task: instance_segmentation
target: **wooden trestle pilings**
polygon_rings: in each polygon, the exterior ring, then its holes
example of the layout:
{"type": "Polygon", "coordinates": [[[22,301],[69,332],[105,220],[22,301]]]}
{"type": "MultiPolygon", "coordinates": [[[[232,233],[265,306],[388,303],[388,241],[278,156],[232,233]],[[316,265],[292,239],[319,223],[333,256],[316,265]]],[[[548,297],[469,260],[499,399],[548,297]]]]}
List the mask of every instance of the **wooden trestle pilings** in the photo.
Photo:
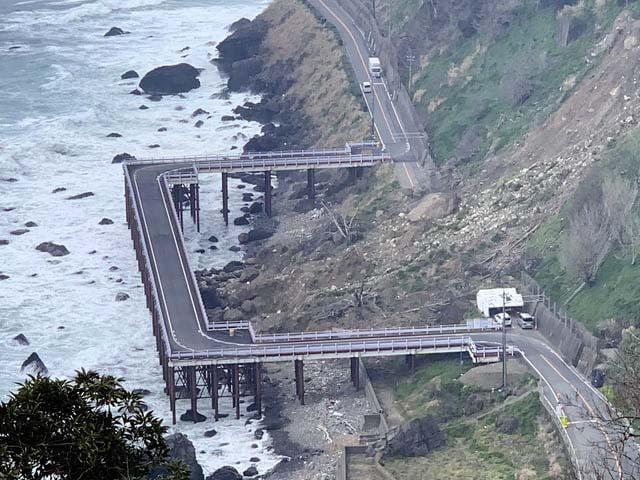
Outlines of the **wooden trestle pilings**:
{"type": "Polygon", "coordinates": [[[192,183],[187,185],[179,184],[173,185],[171,189],[172,197],[177,216],[180,223],[181,230],[184,231],[184,201],[188,202],[191,217],[193,222],[196,226],[198,232],[200,232],[200,203],[199,184],[195,183],[192,183]]]}
{"type": "MultiPolygon", "coordinates": [[[[173,425],[177,420],[177,399],[190,399],[190,415],[180,417],[197,422],[199,414],[197,410],[199,398],[210,398],[215,420],[220,418],[220,398],[231,397],[236,418],[241,418],[240,399],[243,392],[252,392],[254,399],[255,410],[258,415],[262,415],[262,364],[258,362],[249,364],[193,365],[188,366],[176,365],[170,362],[171,352],[167,350],[169,338],[163,338],[164,328],[161,306],[154,287],[151,270],[152,266],[145,257],[144,241],[138,212],[133,201],[129,175],[125,175],[125,209],[126,221],[129,228],[144,289],[147,307],[151,313],[153,333],[156,339],[156,344],[166,392],[169,396],[173,425]]],[[[171,191],[173,203],[182,229],[183,228],[184,206],[187,201],[192,219],[200,232],[200,212],[199,183],[186,184],[174,184],[171,191]]],[[[304,371],[304,364],[302,359],[294,359],[296,393],[301,405],[305,404],[304,371]]],[[[264,171],[265,212],[268,216],[272,216],[272,196],[271,171],[264,171]]],[[[228,201],[228,173],[222,173],[223,207],[222,211],[227,225],[229,216],[228,201]]],[[[308,199],[315,200],[315,170],[307,169],[308,199]]],[[[351,379],[355,387],[359,388],[359,365],[357,357],[351,360],[351,379]]]]}

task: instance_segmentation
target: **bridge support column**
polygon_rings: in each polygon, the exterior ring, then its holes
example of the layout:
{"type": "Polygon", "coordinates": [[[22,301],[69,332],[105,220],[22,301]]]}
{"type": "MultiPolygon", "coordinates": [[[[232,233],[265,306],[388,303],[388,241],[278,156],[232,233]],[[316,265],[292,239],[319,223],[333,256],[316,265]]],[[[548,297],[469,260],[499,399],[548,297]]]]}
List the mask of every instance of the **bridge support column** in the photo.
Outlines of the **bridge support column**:
{"type": "Polygon", "coordinates": [[[315,201],[315,169],[308,169],[307,172],[307,187],[308,199],[312,201],[315,201]]]}
{"type": "Polygon", "coordinates": [[[405,364],[409,367],[411,374],[415,373],[415,354],[407,354],[405,358],[405,364]]]}
{"type": "Polygon", "coordinates": [[[355,357],[354,357],[350,359],[351,367],[351,381],[357,391],[360,387],[359,366],[359,359],[355,357]]]}
{"type": "Polygon", "coordinates": [[[254,401],[256,408],[257,415],[262,416],[262,364],[257,362],[254,366],[254,372],[255,376],[254,379],[255,383],[254,396],[254,401]]]}
{"type": "Polygon", "coordinates": [[[236,412],[236,419],[240,419],[240,394],[239,379],[239,375],[240,365],[237,364],[233,366],[233,393],[234,401],[236,412]]]}
{"type": "Polygon", "coordinates": [[[228,175],[225,171],[222,174],[222,204],[223,202],[222,211],[225,225],[229,225],[229,219],[228,196],[228,175]]]}
{"type": "Polygon", "coordinates": [[[197,231],[199,234],[200,230],[200,191],[199,193],[200,188],[199,184],[196,184],[194,189],[195,193],[196,208],[195,213],[195,218],[197,231]]]}
{"type": "Polygon", "coordinates": [[[264,197],[265,203],[265,212],[268,217],[272,217],[272,196],[271,175],[271,171],[265,171],[265,193],[264,197]]]}
{"type": "Polygon", "coordinates": [[[174,426],[176,423],[176,403],[175,380],[175,371],[172,365],[169,369],[169,389],[170,403],[170,407],[172,414],[172,420],[174,426]]]}
{"type": "Polygon", "coordinates": [[[172,189],[174,203],[176,210],[177,216],[180,222],[180,226],[182,231],[184,230],[183,221],[183,202],[182,204],[183,196],[183,191],[182,193],[183,186],[180,184],[175,184],[172,189]]]}
{"type": "Polygon", "coordinates": [[[215,421],[219,421],[219,389],[218,391],[219,384],[218,371],[218,367],[219,366],[215,365],[211,367],[213,368],[212,375],[212,395],[211,393],[212,401],[212,407],[214,410],[214,417],[215,421]]]}
{"type": "Polygon", "coordinates": [[[192,419],[195,424],[197,421],[197,398],[196,375],[196,366],[187,367],[186,373],[188,377],[188,387],[190,395],[191,401],[191,405],[192,419]]]}
{"type": "Polygon", "coordinates": [[[199,212],[200,209],[199,204],[199,184],[189,184],[189,201],[190,213],[192,220],[196,225],[198,233],[200,231],[199,212]]]}
{"type": "Polygon", "coordinates": [[[356,180],[356,168],[354,167],[349,167],[348,172],[348,180],[349,184],[355,184],[356,180]]]}
{"type": "Polygon", "coordinates": [[[294,360],[295,377],[296,389],[296,393],[301,405],[304,405],[304,365],[302,360],[294,360]]]}

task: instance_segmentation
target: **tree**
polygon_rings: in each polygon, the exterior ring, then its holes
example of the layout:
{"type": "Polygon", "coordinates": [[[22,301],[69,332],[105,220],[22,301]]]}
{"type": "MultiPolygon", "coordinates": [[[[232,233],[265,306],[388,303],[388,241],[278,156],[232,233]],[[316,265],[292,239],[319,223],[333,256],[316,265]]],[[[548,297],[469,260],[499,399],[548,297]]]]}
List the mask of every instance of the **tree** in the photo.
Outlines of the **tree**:
{"type": "Polygon", "coordinates": [[[635,265],[638,255],[640,252],[640,216],[638,213],[632,214],[627,217],[624,226],[624,237],[625,243],[630,253],[631,259],[631,265],[635,265]]]}
{"type": "MultiPolygon", "coordinates": [[[[79,370],[71,381],[30,376],[6,402],[0,403],[0,479],[49,480],[142,479],[153,467],[162,465],[169,451],[162,435],[167,431],[161,421],[145,410],[140,394],[129,392],[122,387],[122,380],[111,376],[102,376],[95,372],[79,370]]],[[[189,476],[183,464],[172,463],[166,466],[169,473],[167,480],[188,480],[189,476]]]]}
{"type": "Polygon", "coordinates": [[[612,235],[615,240],[622,245],[624,240],[625,226],[638,194],[638,187],[634,182],[617,175],[605,177],[602,186],[602,199],[607,216],[609,220],[612,235]]]}
{"type": "Polygon", "coordinates": [[[606,441],[594,444],[596,454],[591,456],[591,460],[584,468],[584,478],[593,478],[597,480],[640,480],[640,454],[637,446],[638,434],[634,429],[640,421],[640,338],[637,334],[635,328],[629,328],[624,334],[615,359],[610,362],[607,369],[608,382],[603,389],[612,403],[596,413],[595,421],[600,425],[600,430],[609,432],[606,441]]]}
{"type": "Polygon", "coordinates": [[[590,202],[584,205],[582,209],[577,211],[571,219],[561,247],[560,258],[565,269],[588,285],[592,284],[599,268],[610,248],[610,224],[601,202],[590,202]]]}

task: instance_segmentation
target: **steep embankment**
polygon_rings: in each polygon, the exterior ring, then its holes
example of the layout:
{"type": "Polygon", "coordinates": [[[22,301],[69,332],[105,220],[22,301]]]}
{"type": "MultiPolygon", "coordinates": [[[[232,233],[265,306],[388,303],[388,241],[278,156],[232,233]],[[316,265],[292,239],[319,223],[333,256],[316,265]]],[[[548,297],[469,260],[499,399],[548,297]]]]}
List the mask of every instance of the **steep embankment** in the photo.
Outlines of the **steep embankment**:
{"type": "MultiPolygon", "coordinates": [[[[638,293],[632,288],[638,275],[632,263],[636,241],[633,234],[637,203],[628,196],[622,225],[618,215],[603,213],[610,240],[595,251],[612,251],[607,256],[593,254],[596,272],[586,283],[575,267],[582,259],[566,260],[572,219],[595,198],[596,208],[603,208],[604,184],[618,178],[636,183],[635,133],[622,143],[628,132],[635,132],[638,113],[637,68],[639,2],[546,0],[541,2],[511,0],[496,7],[493,3],[407,0],[400,2],[378,1],[376,16],[381,31],[393,40],[394,55],[414,101],[423,114],[435,158],[461,203],[456,215],[422,226],[415,235],[420,248],[409,269],[434,268],[432,256],[448,270],[458,296],[466,296],[470,308],[474,288],[496,282],[517,282],[521,269],[535,275],[558,301],[569,301],[569,311],[594,329],[597,323],[612,317],[619,320],[615,331],[640,319],[637,303],[638,293]],[[415,56],[409,81],[409,55],[415,56]],[[578,189],[586,176],[589,180],[578,189]]],[[[339,1],[352,11],[368,12],[372,5],[364,0],[339,1]]],[[[585,242],[585,255],[595,242],[585,242]]],[[[610,335],[610,321],[601,330],[610,335]]],[[[573,235],[589,239],[594,235],[573,235]]]]}
{"type": "Polygon", "coordinates": [[[297,2],[276,1],[252,22],[240,22],[234,33],[218,46],[221,58],[220,64],[229,74],[229,88],[235,90],[250,89],[264,94],[263,101],[256,105],[248,103],[236,110],[241,115],[267,123],[273,121],[279,127],[269,126],[264,129],[264,138],[250,142],[246,148],[255,150],[260,149],[327,147],[341,147],[348,141],[361,140],[369,135],[368,120],[363,103],[353,95],[354,88],[347,74],[343,51],[333,32],[323,27],[308,8],[297,2]]]}

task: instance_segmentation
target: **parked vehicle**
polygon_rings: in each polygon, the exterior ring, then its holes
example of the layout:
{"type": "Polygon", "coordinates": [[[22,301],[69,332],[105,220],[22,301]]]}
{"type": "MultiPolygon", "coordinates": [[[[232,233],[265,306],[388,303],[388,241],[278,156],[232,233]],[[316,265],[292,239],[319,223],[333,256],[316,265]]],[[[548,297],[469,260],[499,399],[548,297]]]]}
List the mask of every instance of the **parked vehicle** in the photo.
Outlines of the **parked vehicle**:
{"type": "Polygon", "coordinates": [[[604,385],[605,379],[605,375],[603,371],[597,368],[592,370],[591,380],[591,384],[596,388],[600,388],[604,385]]]}
{"type": "Polygon", "coordinates": [[[534,327],[534,317],[527,313],[520,313],[518,317],[518,325],[523,329],[533,329],[534,327]]]}
{"type": "Polygon", "coordinates": [[[372,76],[376,78],[380,78],[381,76],[381,64],[379,58],[375,57],[370,57],[369,60],[369,70],[372,76]]]}
{"type": "Polygon", "coordinates": [[[371,93],[372,91],[372,87],[370,82],[362,82],[362,89],[363,93],[371,93]]]}
{"type": "Polygon", "coordinates": [[[511,316],[507,313],[498,313],[494,315],[495,322],[496,321],[499,325],[503,325],[506,327],[511,327],[512,325],[512,321],[511,316]]]}

